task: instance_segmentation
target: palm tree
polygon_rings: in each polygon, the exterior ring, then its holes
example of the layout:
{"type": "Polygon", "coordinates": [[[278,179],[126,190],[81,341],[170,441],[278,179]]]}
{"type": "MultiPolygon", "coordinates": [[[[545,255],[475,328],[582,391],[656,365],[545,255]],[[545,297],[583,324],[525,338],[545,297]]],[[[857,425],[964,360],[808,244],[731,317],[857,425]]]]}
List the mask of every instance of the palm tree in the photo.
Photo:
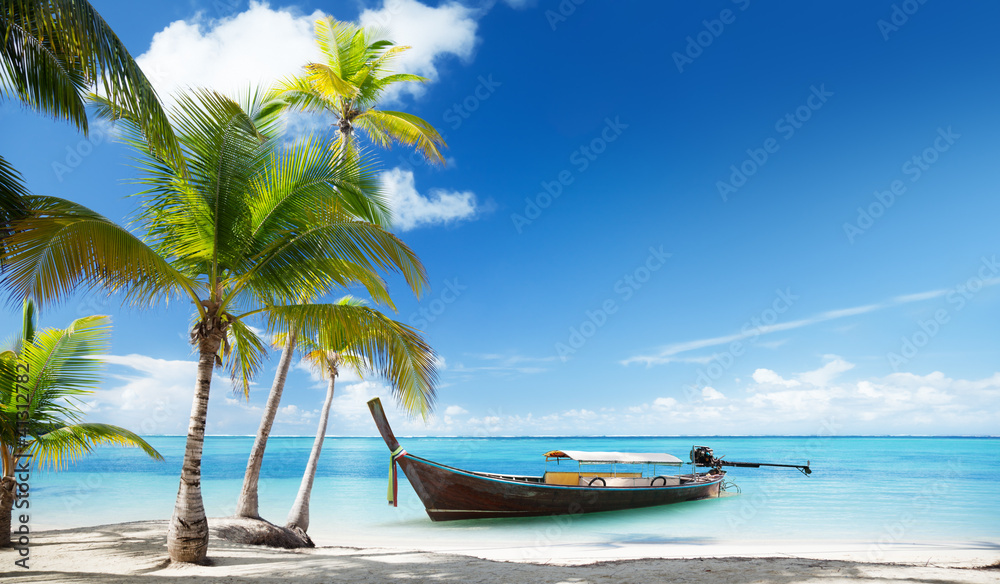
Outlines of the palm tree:
{"type": "Polygon", "coordinates": [[[433,162],[445,163],[439,148],[447,145],[430,123],[414,115],[402,112],[377,109],[377,105],[387,89],[397,83],[426,82],[426,78],[406,73],[391,73],[389,68],[394,58],[410,48],[379,39],[377,31],[330,18],[318,20],[315,25],[316,40],[326,62],[307,64],[305,73],[282,84],[280,88],[287,105],[308,111],[332,113],[336,117],[341,149],[346,152],[350,151],[354,130],[359,128],[370,141],[381,147],[388,148],[395,142],[414,147],[433,162]]]}
{"type": "Polygon", "coordinates": [[[42,304],[56,300],[81,287],[119,293],[132,305],[151,305],[179,295],[192,303],[196,311],[190,337],[198,353],[196,382],[177,499],[168,534],[168,553],[174,561],[202,562],[207,555],[208,529],[200,488],[200,467],[212,374],[217,365],[227,367],[235,385],[246,392],[266,353],[265,344],[250,325],[260,321],[270,333],[285,333],[291,328],[313,335],[331,322],[356,333],[368,327],[334,304],[299,305],[298,297],[320,298],[330,291],[361,283],[380,302],[389,298],[378,272],[399,271],[413,291],[419,294],[427,283],[420,260],[402,241],[375,223],[358,220],[360,216],[383,217],[387,214],[372,172],[352,159],[339,159],[326,142],[306,137],[285,148],[274,132],[274,114],[265,96],[248,93],[244,104],[205,89],[179,97],[170,117],[183,151],[188,172],[147,145],[140,124],[105,100],[101,105],[101,114],[121,118],[127,138],[136,149],[144,200],[136,219],[144,234],[140,237],[86,207],[52,197],[30,197],[31,215],[14,223],[3,258],[10,264],[2,282],[15,298],[30,297],[42,304]]]}
{"type": "Polygon", "coordinates": [[[97,445],[137,446],[154,459],[162,460],[162,456],[144,440],[129,430],[112,425],[83,422],[80,399],[92,393],[92,388],[100,383],[100,360],[92,358],[106,351],[110,332],[110,320],[104,316],[93,316],[77,319],[66,329],[49,328],[36,332],[34,305],[26,300],[23,311],[23,329],[13,348],[0,353],[0,456],[3,472],[0,485],[0,547],[10,547],[11,517],[17,482],[15,468],[47,465],[57,469],[89,452],[97,445]]]}
{"type": "MultiPolygon", "coordinates": [[[[28,108],[57,119],[65,119],[87,134],[88,126],[84,96],[87,91],[99,85],[108,99],[118,107],[128,111],[141,126],[150,146],[178,165],[184,164],[178,144],[152,86],[115,33],[87,0],[0,0],[0,102],[14,97],[28,108]]],[[[23,213],[27,191],[19,174],[0,154],[0,220],[9,220],[23,213]]]]}
{"type": "Polygon", "coordinates": [[[358,312],[360,318],[369,318],[370,326],[357,337],[351,337],[351,331],[344,330],[333,336],[324,331],[315,340],[304,339],[307,351],[306,357],[329,383],[316,436],[297,496],[285,525],[291,529],[309,530],[309,501],[326,431],[330,407],[334,396],[335,380],[341,368],[347,367],[361,374],[365,371],[377,372],[388,380],[396,397],[408,411],[426,416],[432,403],[436,378],[434,353],[421,336],[413,329],[365,306],[363,302],[349,296],[338,301],[339,306],[358,312]],[[379,354],[380,363],[369,361],[365,355],[379,354]],[[356,352],[356,347],[370,345],[373,349],[356,352]]]}
{"type": "MultiPolygon", "coordinates": [[[[376,144],[387,148],[395,141],[414,146],[432,161],[445,162],[438,148],[446,144],[429,122],[407,113],[375,109],[379,100],[387,88],[396,83],[426,81],[421,77],[409,74],[389,74],[392,59],[409,48],[383,40],[375,40],[376,32],[332,19],[317,20],[315,30],[316,40],[326,59],[326,64],[313,63],[306,66],[306,74],[288,81],[278,88],[287,107],[298,107],[306,111],[330,111],[338,118],[339,152],[342,157],[356,152],[351,145],[355,126],[361,129],[376,144]]],[[[235,513],[237,517],[259,518],[258,485],[267,442],[280,402],[295,348],[296,334],[290,334],[286,338],[255,440],[250,453],[235,513]]]]}

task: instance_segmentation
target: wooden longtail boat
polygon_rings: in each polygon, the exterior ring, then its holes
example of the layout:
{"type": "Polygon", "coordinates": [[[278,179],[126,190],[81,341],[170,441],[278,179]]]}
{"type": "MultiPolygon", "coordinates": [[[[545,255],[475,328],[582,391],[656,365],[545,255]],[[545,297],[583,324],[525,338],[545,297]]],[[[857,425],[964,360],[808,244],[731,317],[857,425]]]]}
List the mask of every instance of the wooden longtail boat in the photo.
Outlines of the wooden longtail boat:
{"type": "MultiPolygon", "coordinates": [[[[766,463],[731,463],[716,459],[707,447],[696,447],[692,451],[693,473],[654,476],[658,466],[680,467],[684,462],[672,455],[656,453],[612,453],[569,451],[551,451],[546,454],[547,460],[561,461],[572,460],[580,463],[577,472],[547,472],[542,476],[521,476],[462,470],[407,453],[394,436],[379,399],[375,398],[367,402],[380,433],[391,453],[388,500],[395,506],[397,499],[396,464],[402,469],[433,521],[487,518],[543,516],[620,510],[656,506],[719,496],[725,477],[721,466],[760,466],[766,463]],[[591,472],[585,467],[594,465],[643,464],[652,467],[653,473],[631,472],[591,472]],[[707,472],[697,472],[697,466],[710,467],[707,472]]],[[[772,465],[798,467],[806,474],[810,473],[808,465],[772,465]]]]}

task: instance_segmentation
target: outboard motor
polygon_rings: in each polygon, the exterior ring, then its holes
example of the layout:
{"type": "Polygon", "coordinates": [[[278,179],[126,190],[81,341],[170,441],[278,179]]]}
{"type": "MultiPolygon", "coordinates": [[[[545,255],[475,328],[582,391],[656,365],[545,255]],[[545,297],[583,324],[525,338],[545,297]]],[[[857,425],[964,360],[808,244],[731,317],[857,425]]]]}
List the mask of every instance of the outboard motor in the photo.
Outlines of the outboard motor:
{"type": "Polygon", "coordinates": [[[698,466],[707,467],[716,467],[716,460],[712,449],[704,446],[693,446],[690,455],[691,462],[698,466]]]}
{"type": "Polygon", "coordinates": [[[806,465],[779,464],[773,463],[742,462],[723,460],[723,457],[716,458],[712,449],[708,447],[700,446],[694,446],[690,452],[691,462],[697,466],[714,468],[720,473],[723,466],[751,468],[759,468],[763,466],[776,467],[795,468],[807,476],[812,473],[808,460],[806,465]]]}

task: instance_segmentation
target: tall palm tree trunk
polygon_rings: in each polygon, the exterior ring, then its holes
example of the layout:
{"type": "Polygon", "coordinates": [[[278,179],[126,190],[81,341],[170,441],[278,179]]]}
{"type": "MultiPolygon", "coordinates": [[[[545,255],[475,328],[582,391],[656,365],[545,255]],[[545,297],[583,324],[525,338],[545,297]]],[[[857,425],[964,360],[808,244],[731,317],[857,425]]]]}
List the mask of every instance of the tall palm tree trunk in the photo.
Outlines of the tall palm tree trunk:
{"type": "Polygon", "coordinates": [[[259,518],[258,486],[260,473],[267,441],[279,406],[291,360],[294,353],[296,339],[294,331],[289,334],[286,345],[283,349],[276,373],[264,410],[260,425],[248,461],[243,484],[237,504],[235,515],[240,517],[259,518]]]}
{"type": "Polygon", "coordinates": [[[206,559],[208,544],[208,526],[200,488],[201,474],[201,465],[211,381],[222,336],[214,334],[199,340],[199,359],[195,389],[178,494],[168,531],[167,547],[171,560],[178,562],[202,563],[206,559]]]}
{"type": "Polygon", "coordinates": [[[339,148],[339,155],[342,161],[347,160],[350,154],[351,143],[353,136],[353,127],[349,121],[343,118],[339,121],[339,127],[338,131],[340,135],[339,148]]]}
{"type": "Polygon", "coordinates": [[[296,499],[290,511],[286,524],[288,528],[293,529],[297,528],[305,532],[309,525],[309,503],[313,484],[327,428],[329,413],[334,395],[336,373],[331,373],[326,396],[317,432],[311,452],[296,499]]]}

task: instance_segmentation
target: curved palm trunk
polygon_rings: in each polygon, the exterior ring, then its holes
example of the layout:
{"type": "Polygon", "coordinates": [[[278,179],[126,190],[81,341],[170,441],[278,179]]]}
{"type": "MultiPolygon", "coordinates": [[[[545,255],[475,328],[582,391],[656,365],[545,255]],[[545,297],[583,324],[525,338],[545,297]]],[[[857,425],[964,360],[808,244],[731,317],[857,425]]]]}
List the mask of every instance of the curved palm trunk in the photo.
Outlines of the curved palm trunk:
{"type": "Polygon", "coordinates": [[[178,494],[168,531],[167,547],[171,561],[201,563],[206,559],[208,543],[208,526],[200,488],[202,454],[211,381],[221,337],[209,337],[198,342],[200,350],[196,383],[178,494]]]}
{"type": "Polygon", "coordinates": [[[283,349],[274,380],[266,403],[257,435],[248,460],[245,476],[240,495],[237,504],[235,515],[240,517],[259,518],[258,487],[260,473],[267,442],[280,401],[295,347],[296,340],[294,332],[289,334],[288,341],[283,349]]]}
{"type": "Polygon", "coordinates": [[[327,427],[329,412],[334,394],[336,374],[331,374],[328,389],[319,423],[317,434],[297,496],[287,519],[286,526],[291,529],[299,528],[305,533],[309,525],[309,501],[327,427]]]}

